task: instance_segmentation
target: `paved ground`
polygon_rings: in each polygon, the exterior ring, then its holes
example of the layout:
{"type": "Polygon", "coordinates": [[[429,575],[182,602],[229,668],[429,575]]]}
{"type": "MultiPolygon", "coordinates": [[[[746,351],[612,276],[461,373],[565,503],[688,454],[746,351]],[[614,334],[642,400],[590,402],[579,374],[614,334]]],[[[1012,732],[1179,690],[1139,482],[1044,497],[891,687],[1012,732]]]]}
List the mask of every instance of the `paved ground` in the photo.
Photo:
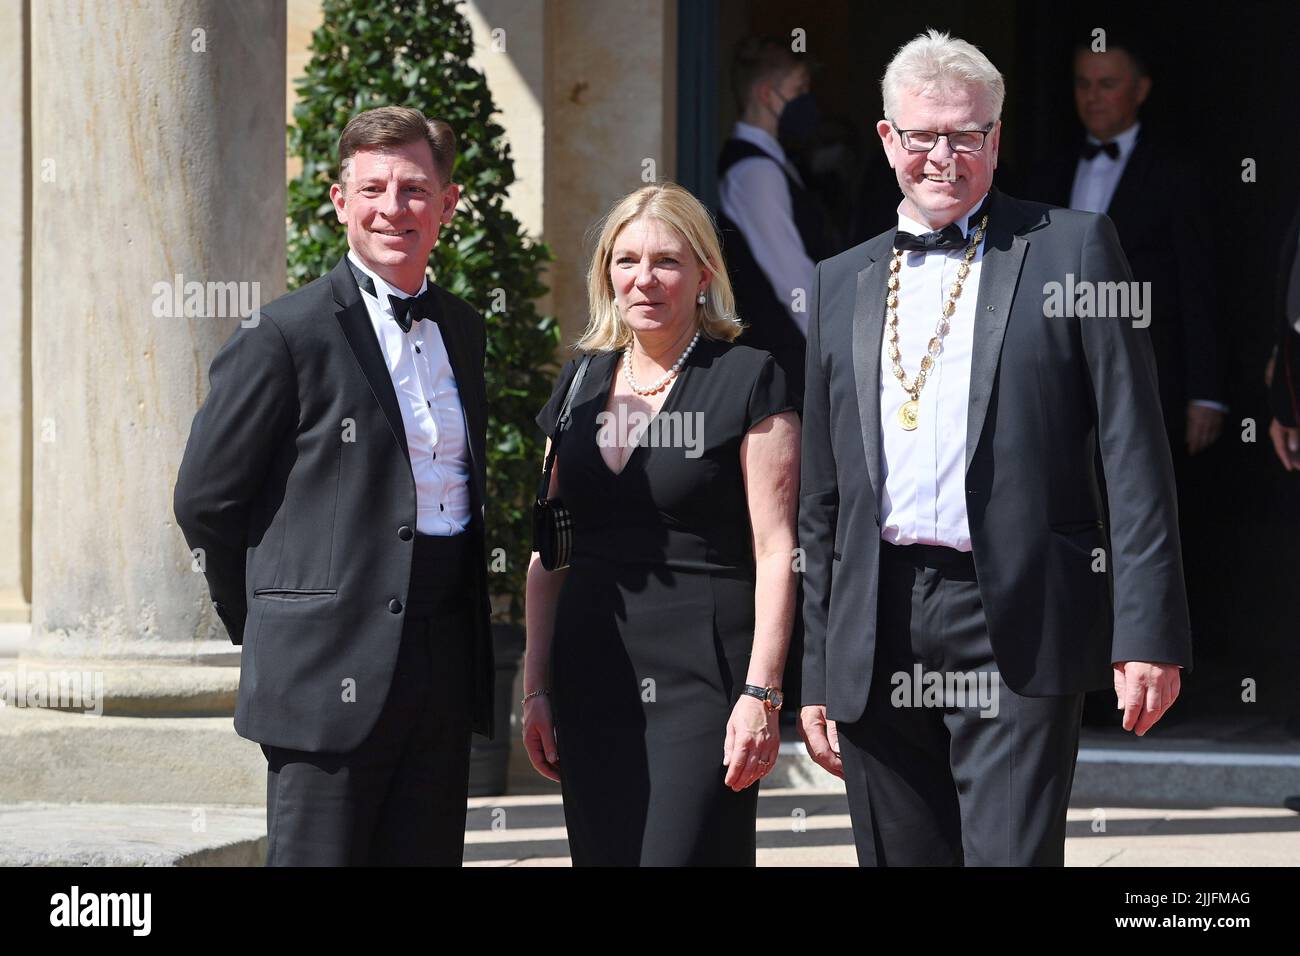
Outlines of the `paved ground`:
{"type": "MultiPolygon", "coordinates": [[[[1183,866],[1294,866],[1300,864],[1300,815],[1284,809],[1250,808],[1219,808],[1208,810],[1118,808],[1079,808],[1070,810],[1065,859],[1068,866],[1178,867],[1183,866]]],[[[844,793],[777,789],[760,793],[758,831],[758,864],[762,866],[855,866],[856,859],[844,793]]],[[[475,798],[470,801],[465,862],[473,866],[570,866],[559,795],[550,792],[523,796],[475,798]]]]}

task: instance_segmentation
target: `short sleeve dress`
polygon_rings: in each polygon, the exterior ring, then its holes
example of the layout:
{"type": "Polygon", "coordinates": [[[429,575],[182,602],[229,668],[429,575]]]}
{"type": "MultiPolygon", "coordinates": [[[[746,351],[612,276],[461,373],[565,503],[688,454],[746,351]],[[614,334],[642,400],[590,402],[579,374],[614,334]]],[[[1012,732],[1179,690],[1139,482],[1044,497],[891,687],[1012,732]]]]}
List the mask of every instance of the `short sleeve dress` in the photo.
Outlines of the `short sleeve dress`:
{"type": "MultiPolygon", "coordinates": [[[[574,551],[555,610],[551,695],[570,848],[574,865],[754,865],[757,784],[737,794],[724,785],[723,749],[727,720],[745,682],[754,631],[755,561],[739,450],[745,434],[762,419],[795,408],[781,369],[767,352],[701,338],[621,473],[612,473],[600,455],[601,426],[618,427],[606,408],[620,352],[595,354],[573,402],[570,423],[558,445],[559,496],[574,517],[574,551]]],[[[566,363],[550,401],[535,420],[550,437],[577,365],[566,363]]]]}

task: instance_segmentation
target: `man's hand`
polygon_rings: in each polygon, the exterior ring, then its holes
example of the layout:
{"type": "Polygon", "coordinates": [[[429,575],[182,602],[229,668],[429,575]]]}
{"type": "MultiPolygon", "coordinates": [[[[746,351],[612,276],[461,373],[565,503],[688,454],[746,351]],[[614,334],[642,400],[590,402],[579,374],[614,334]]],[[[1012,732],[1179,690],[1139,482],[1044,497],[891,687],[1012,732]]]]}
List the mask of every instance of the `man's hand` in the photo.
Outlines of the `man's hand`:
{"type": "Polygon", "coordinates": [[[1271,423],[1269,430],[1276,454],[1287,471],[1295,471],[1300,470],[1300,427],[1292,428],[1284,426],[1275,419],[1271,423]]]}
{"type": "Polygon", "coordinates": [[[1189,455],[1195,455],[1209,447],[1220,437],[1225,417],[1219,410],[1189,402],[1186,414],[1186,438],[1189,455]]]}
{"type": "Polygon", "coordinates": [[[1117,707],[1124,710],[1123,730],[1133,730],[1141,737],[1166,713],[1176,700],[1180,691],[1180,665],[1130,661],[1114,663],[1114,688],[1117,698],[1117,707]]]}
{"type": "Polygon", "coordinates": [[[808,753],[817,764],[830,773],[842,779],[844,775],[839,749],[838,733],[835,722],[826,719],[826,709],[824,705],[810,705],[802,708],[800,714],[800,734],[805,743],[808,753]]]}

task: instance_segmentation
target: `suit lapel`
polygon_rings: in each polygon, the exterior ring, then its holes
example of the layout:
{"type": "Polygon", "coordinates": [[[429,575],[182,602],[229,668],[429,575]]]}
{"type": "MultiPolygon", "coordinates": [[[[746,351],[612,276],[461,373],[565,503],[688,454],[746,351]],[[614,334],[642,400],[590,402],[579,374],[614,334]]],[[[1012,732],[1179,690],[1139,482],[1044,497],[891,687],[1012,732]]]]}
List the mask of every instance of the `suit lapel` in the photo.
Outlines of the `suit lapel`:
{"type": "Polygon", "coordinates": [[[1151,160],[1152,147],[1139,130],[1133,150],[1126,164],[1105,212],[1116,224],[1122,236],[1125,232],[1120,223],[1128,220],[1134,211],[1144,206],[1142,192],[1151,160]]]}
{"type": "Polygon", "coordinates": [[[858,272],[852,331],[852,350],[857,399],[869,480],[873,491],[879,501],[881,440],[880,407],[881,356],[888,271],[894,233],[892,229],[867,245],[868,265],[858,272]]]}
{"type": "Polygon", "coordinates": [[[445,291],[438,287],[437,294],[438,324],[456,382],[466,421],[467,441],[474,477],[474,483],[481,503],[486,499],[484,483],[484,449],[481,437],[486,429],[486,410],[482,394],[483,370],[476,361],[468,332],[462,320],[451,310],[447,309],[444,300],[445,291]]]}
{"type": "Polygon", "coordinates": [[[404,425],[389,371],[367,309],[345,259],[331,271],[329,276],[335,301],[339,308],[335,315],[355,358],[387,420],[395,440],[409,463],[409,452],[404,425]]]}
{"type": "Polygon", "coordinates": [[[978,295],[975,310],[967,419],[966,468],[968,471],[983,429],[997,371],[1008,319],[1028,242],[1015,231],[1022,225],[1016,207],[994,188],[989,213],[989,224],[981,266],[978,295]]]}

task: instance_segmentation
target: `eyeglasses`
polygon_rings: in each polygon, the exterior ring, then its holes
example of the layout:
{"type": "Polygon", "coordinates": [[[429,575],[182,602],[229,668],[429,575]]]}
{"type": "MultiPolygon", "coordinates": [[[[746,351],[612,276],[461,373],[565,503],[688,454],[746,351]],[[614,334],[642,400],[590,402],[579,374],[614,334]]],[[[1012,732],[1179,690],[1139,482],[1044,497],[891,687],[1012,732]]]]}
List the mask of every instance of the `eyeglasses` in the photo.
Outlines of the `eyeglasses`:
{"type": "Polygon", "coordinates": [[[907,151],[928,153],[936,146],[940,137],[947,137],[950,149],[954,152],[961,153],[977,152],[983,148],[988,133],[992,131],[995,124],[991,123],[984,129],[956,131],[947,133],[925,130],[902,130],[891,122],[891,126],[900,137],[903,146],[907,151]]]}

